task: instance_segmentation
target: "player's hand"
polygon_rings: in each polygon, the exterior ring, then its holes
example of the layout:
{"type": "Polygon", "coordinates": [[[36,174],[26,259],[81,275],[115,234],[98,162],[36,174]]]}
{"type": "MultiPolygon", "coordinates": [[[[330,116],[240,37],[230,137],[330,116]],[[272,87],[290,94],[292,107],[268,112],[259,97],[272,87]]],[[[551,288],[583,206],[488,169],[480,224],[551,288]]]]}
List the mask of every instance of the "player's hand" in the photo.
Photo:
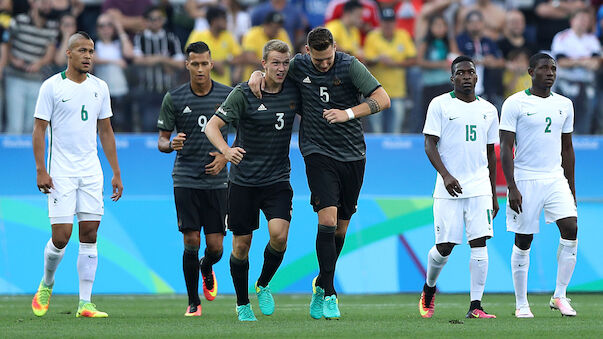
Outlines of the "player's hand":
{"type": "Polygon", "coordinates": [[[186,139],[186,134],[184,133],[179,133],[172,139],[171,144],[171,146],[173,150],[178,151],[182,150],[186,139]]]}
{"type": "Polygon", "coordinates": [[[510,208],[514,211],[519,214],[522,212],[522,196],[516,186],[512,186],[514,187],[509,187],[508,200],[510,208]]]}
{"type": "Polygon", "coordinates": [[[123,186],[122,181],[120,176],[116,176],[114,175],[111,182],[112,186],[112,193],[111,200],[116,201],[117,201],[121,198],[123,190],[123,186]]]}
{"type": "Polygon", "coordinates": [[[499,205],[498,200],[496,196],[493,196],[493,202],[492,219],[494,219],[495,218],[499,210],[499,205]]]}
{"type": "Polygon", "coordinates": [[[52,179],[48,173],[44,170],[37,173],[37,186],[40,192],[46,194],[50,193],[50,189],[54,187],[52,179]]]}
{"type": "Polygon", "coordinates": [[[329,124],[346,122],[350,119],[349,118],[348,114],[343,110],[337,109],[323,109],[323,118],[325,118],[329,124]]]}
{"type": "Polygon", "coordinates": [[[444,184],[446,189],[450,195],[454,197],[458,197],[458,194],[462,194],[462,188],[460,184],[457,180],[456,178],[455,178],[450,174],[445,177],[443,177],[444,184]]]}
{"type": "Polygon", "coordinates": [[[209,154],[214,157],[214,160],[210,163],[205,166],[205,173],[209,175],[216,175],[220,173],[220,172],[225,166],[228,161],[224,155],[218,152],[210,152],[209,154]]]}
{"type": "Polygon", "coordinates": [[[238,165],[242,160],[246,152],[243,148],[239,147],[235,147],[233,148],[228,148],[224,153],[225,158],[232,163],[236,165],[238,165]]]}
{"type": "Polygon", "coordinates": [[[254,71],[251,75],[248,84],[253,94],[258,98],[262,98],[261,89],[261,88],[265,86],[265,79],[263,73],[259,71],[254,71]]]}

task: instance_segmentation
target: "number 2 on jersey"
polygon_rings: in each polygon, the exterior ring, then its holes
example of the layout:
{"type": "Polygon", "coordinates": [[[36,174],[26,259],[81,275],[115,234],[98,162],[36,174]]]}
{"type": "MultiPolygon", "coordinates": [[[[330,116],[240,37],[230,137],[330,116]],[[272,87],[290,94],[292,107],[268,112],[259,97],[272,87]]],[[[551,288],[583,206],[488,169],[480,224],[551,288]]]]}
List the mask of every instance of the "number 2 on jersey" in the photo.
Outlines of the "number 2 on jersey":
{"type": "Polygon", "coordinates": [[[547,124],[545,129],[545,133],[551,133],[550,127],[552,123],[552,119],[550,117],[546,117],[545,121],[546,121],[547,124]]]}
{"type": "Polygon", "coordinates": [[[82,121],[87,121],[88,119],[88,113],[85,109],[85,105],[82,105],[81,113],[81,117],[82,121]]]}

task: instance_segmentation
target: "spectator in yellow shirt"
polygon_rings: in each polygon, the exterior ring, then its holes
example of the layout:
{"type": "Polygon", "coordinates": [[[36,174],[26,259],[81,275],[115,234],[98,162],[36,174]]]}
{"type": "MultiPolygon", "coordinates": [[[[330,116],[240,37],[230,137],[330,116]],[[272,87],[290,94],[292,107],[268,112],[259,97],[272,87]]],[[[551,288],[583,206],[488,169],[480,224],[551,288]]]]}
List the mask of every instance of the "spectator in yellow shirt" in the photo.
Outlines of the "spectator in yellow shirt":
{"type": "Polygon", "coordinates": [[[396,27],[395,10],[386,7],[381,14],[381,28],[371,31],[367,36],[365,41],[364,52],[367,65],[370,71],[382,85],[390,97],[391,107],[378,114],[371,115],[368,120],[373,133],[401,133],[405,115],[405,100],[407,96],[406,81],[406,68],[416,65],[416,49],[411,36],[406,30],[396,27]]]}
{"type": "Polygon", "coordinates": [[[275,39],[281,40],[289,45],[290,50],[293,50],[289,37],[286,31],[283,27],[284,21],[283,15],[278,12],[275,11],[268,13],[262,25],[253,27],[247,32],[243,38],[244,62],[246,65],[242,79],[249,79],[253,71],[263,69],[261,62],[263,55],[263,46],[269,41],[275,39]]]}
{"type": "Polygon", "coordinates": [[[519,49],[515,49],[509,52],[508,59],[503,76],[504,96],[506,98],[515,93],[522,91],[531,87],[532,83],[531,78],[527,71],[529,64],[529,51],[520,47],[519,49]]]}
{"type": "Polygon", "coordinates": [[[357,0],[349,0],[344,6],[342,15],[340,19],[331,21],[325,26],[332,34],[338,50],[355,56],[362,61],[363,59],[363,53],[361,45],[361,41],[360,26],[363,24],[362,17],[363,6],[357,0]]]}
{"type": "Polygon", "coordinates": [[[237,82],[238,79],[232,79],[231,74],[232,68],[242,62],[242,51],[241,47],[232,34],[226,30],[227,24],[227,18],[226,11],[220,7],[212,6],[207,9],[206,16],[209,25],[208,29],[201,31],[193,30],[188,39],[185,47],[194,42],[201,41],[205,42],[209,47],[214,65],[211,75],[212,79],[216,81],[229,86],[237,82]]]}

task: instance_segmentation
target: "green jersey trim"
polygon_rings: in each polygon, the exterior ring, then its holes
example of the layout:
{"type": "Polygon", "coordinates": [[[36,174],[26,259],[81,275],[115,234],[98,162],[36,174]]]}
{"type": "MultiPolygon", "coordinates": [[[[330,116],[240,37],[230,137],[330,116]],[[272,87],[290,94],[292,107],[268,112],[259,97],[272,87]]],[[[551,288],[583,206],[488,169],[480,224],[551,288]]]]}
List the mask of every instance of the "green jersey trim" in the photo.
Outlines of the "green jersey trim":
{"type": "Polygon", "coordinates": [[[60,73],[63,81],[64,80],[67,78],[66,73],[66,71],[63,71],[60,73]]]}

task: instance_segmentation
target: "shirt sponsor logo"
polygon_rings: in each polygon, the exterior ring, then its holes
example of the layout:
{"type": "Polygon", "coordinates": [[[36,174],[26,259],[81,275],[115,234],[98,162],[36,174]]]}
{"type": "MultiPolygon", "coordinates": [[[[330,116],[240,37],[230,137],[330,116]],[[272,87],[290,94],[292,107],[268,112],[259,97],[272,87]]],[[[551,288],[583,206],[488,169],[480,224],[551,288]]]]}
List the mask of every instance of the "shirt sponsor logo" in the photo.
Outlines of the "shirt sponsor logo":
{"type": "Polygon", "coordinates": [[[260,111],[265,111],[268,109],[263,105],[265,104],[261,104],[258,108],[257,110],[260,111]]]}
{"type": "Polygon", "coordinates": [[[186,106],[183,110],[182,113],[185,114],[191,113],[193,111],[188,107],[190,106],[186,106]]]}
{"type": "Polygon", "coordinates": [[[311,83],[311,81],[309,77],[308,76],[301,82],[306,83],[311,83]]]}

